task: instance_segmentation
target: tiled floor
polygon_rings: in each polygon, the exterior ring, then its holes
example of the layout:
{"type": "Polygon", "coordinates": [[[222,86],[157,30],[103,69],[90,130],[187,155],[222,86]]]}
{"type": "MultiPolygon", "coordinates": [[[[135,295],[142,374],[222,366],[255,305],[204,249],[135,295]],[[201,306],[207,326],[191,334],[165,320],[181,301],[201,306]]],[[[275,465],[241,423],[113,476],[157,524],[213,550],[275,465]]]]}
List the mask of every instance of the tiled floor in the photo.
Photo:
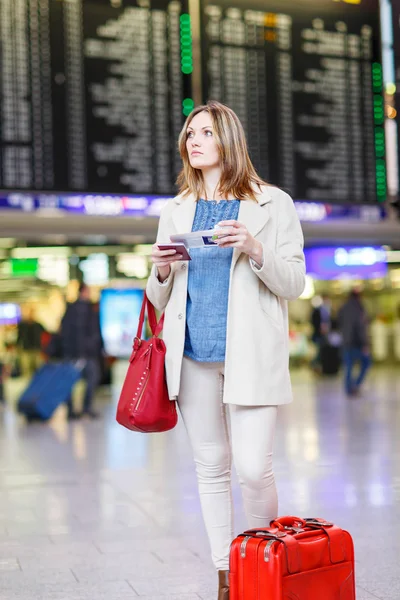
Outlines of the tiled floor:
{"type": "MultiPolygon", "coordinates": [[[[185,433],[181,426],[169,434],[148,436],[126,431],[114,422],[115,404],[102,399],[103,419],[97,422],[84,421],[67,425],[62,408],[49,424],[27,425],[9,408],[0,411],[0,600],[128,600],[140,597],[149,600],[215,600],[215,577],[201,519],[193,467],[185,433]]],[[[398,370],[375,370],[371,376],[363,396],[352,400],[345,399],[338,380],[317,380],[305,371],[293,374],[296,402],[280,411],[275,466],[280,496],[280,513],[329,518],[352,532],[356,543],[358,600],[400,600],[400,434],[400,374],[398,370]]],[[[236,484],[237,531],[245,527],[236,484]]]]}

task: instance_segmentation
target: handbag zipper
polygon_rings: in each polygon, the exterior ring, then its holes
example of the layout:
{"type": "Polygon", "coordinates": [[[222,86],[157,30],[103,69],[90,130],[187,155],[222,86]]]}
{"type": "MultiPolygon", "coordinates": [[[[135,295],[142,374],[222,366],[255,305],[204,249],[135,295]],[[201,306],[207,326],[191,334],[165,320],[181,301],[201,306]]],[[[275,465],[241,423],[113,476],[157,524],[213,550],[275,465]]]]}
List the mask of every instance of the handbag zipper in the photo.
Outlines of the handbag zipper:
{"type": "Polygon", "coordinates": [[[149,380],[150,370],[150,360],[152,344],[151,344],[145,353],[144,356],[148,356],[147,366],[146,368],[145,375],[146,379],[145,380],[141,391],[137,401],[133,412],[137,412],[139,408],[145,391],[149,380]]]}
{"type": "Polygon", "coordinates": [[[134,412],[138,411],[143,397],[145,391],[149,380],[149,370],[147,370],[146,379],[144,383],[143,387],[140,393],[140,395],[135,406],[134,411],[134,412]]]}

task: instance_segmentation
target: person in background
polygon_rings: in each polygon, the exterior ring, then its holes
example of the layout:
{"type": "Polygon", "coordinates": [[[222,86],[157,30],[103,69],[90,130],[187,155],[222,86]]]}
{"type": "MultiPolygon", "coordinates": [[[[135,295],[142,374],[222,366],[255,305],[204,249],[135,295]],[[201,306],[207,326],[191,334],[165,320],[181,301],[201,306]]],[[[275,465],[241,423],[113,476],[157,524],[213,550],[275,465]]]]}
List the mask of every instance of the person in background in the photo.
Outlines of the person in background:
{"type": "Polygon", "coordinates": [[[41,352],[41,337],[44,331],[44,327],[40,323],[36,321],[34,312],[31,308],[28,313],[26,318],[23,318],[20,322],[18,326],[17,347],[19,352],[21,363],[22,374],[27,377],[31,377],[40,366],[42,361],[41,352]]]}
{"type": "Polygon", "coordinates": [[[4,383],[5,371],[5,367],[3,363],[1,361],[0,363],[0,405],[1,405],[5,404],[4,391],[4,383]]]}
{"type": "Polygon", "coordinates": [[[325,338],[329,333],[331,326],[331,300],[327,294],[323,294],[321,302],[316,306],[314,308],[311,315],[311,323],[313,328],[312,339],[316,347],[316,354],[311,364],[313,369],[320,372],[322,368],[321,365],[321,348],[325,338]]]}
{"type": "Polygon", "coordinates": [[[345,304],[341,308],[338,315],[339,323],[343,338],[343,357],[345,369],[345,389],[348,396],[356,395],[365,379],[366,375],[371,363],[368,332],[368,319],[367,314],[362,302],[360,290],[353,290],[345,304]],[[360,367],[358,375],[355,377],[353,373],[354,367],[357,362],[360,367]]]}
{"type": "Polygon", "coordinates": [[[394,354],[396,362],[400,362],[400,303],[397,308],[397,312],[393,325],[394,352],[394,354]]]}
{"type": "Polygon", "coordinates": [[[4,380],[6,368],[5,364],[5,360],[6,350],[4,336],[4,327],[0,327],[0,406],[5,403],[4,396],[4,380]]]}
{"type": "Polygon", "coordinates": [[[77,301],[68,305],[61,324],[61,343],[63,358],[67,360],[84,360],[83,377],[86,382],[86,389],[83,404],[83,413],[78,413],[73,410],[72,395],[67,402],[69,419],[76,419],[86,415],[92,418],[97,418],[98,414],[93,409],[93,397],[98,386],[100,378],[100,371],[98,359],[102,344],[98,317],[90,300],[90,290],[86,284],[81,283],[79,289],[79,296],[77,301]]]}
{"type": "Polygon", "coordinates": [[[101,333],[100,316],[100,302],[93,303],[93,309],[96,315],[98,322],[100,330],[100,343],[98,349],[99,353],[97,357],[99,368],[99,386],[107,385],[111,385],[112,379],[111,366],[110,361],[105,349],[103,337],[101,333]]]}

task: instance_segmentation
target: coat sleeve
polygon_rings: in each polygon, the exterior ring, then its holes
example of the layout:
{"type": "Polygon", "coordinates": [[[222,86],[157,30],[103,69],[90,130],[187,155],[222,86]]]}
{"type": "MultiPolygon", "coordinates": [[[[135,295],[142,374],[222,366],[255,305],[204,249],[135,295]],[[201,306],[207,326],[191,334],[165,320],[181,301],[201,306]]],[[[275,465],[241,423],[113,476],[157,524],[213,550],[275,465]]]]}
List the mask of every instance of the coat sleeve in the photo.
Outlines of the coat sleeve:
{"type": "MultiPolygon", "coordinates": [[[[163,312],[167,306],[172,290],[176,265],[172,263],[171,268],[171,272],[168,278],[162,283],[159,281],[158,277],[157,268],[153,265],[146,287],[146,292],[150,301],[158,311],[163,312]]],[[[161,212],[156,241],[162,243],[167,243],[170,241],[168,229],[169,203],[161,212]]]]}
{"type": "Polygon", "coordinates": [[[277,239],[275,251],[263,243],[263,264],[261,268],[250,258],[250,265],[253,270],[272,293],[287,300],[293,300],[298,298],[304,290],[305,284],[305,260],[303,251],[304,239],[299,219],[293,201],[289,195],[284,193],[277,200],[277,239]]]}

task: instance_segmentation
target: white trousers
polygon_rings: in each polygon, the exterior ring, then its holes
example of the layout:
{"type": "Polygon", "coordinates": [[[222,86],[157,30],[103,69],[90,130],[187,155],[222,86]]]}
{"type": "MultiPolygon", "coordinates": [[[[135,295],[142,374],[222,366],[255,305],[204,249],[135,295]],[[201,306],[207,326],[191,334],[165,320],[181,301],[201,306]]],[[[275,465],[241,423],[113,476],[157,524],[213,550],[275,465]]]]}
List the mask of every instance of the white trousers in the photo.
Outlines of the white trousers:
{"type": "Polygon", "coordinates": [[[249,406],[227,405],[222,402],[224,379],[224,363],[201,363],[183,357],[180,392],[178,401],[180,410],[192,447],[196,468],[203,516],[211,547],[213,561],[217,570],[228,570],[230,545],[234,537],[234,529],[231,484],[231,468],[233,460],[241,487],[245,511],[249,528],[268,526],[271,520],[277,517],[277,493],[272,465],[273,443],[277,412],[277,406],[249,406]]]}

